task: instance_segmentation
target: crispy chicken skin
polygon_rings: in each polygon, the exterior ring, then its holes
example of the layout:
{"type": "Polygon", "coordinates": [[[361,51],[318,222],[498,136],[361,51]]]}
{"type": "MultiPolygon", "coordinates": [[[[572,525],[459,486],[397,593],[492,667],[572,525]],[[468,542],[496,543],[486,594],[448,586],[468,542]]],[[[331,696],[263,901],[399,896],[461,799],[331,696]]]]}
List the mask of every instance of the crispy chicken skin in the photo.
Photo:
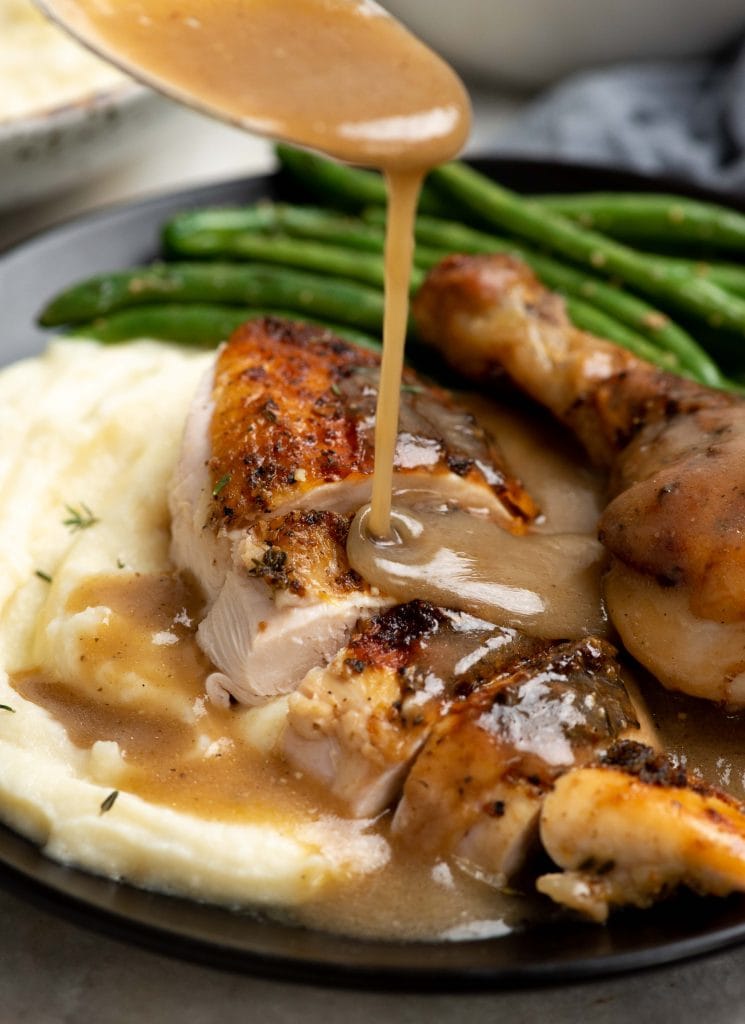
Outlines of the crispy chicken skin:
{"type": "Polygon", "coordinates": [[[643,908],[682,885],[699,892],[720,895],[745,890],[745,808],[733,798],[690,777],[665,757],[638,743],[627,741],[614,745],[598,764],[570,771],[560,778],[541,809],[540,833],[543,846],[563,872],[544,875],[538,880],[537,889],[557,901],[603,923],[613,906],[630,904],[643,908]]]}
{"type": "Polygon", "coordinates": [[[437,720],[504,665],[518,663],[547,644],[461,613],[442,610],[419,600],[394,607],[362,623],[329,666],[312,670],[290,697],[283,752],[292,765],[324,783],[355,817],[379,814],[399,796],[407,772],[437,720]]]}
{"type": "Polygon", "coordinates": [[[544,289],[527,267],[507,255],[450,257],[433,270],[417,296],[414,310],[421,334],[462,371],[483,380],[503,371],[574,431],[594,461],[609,469],[610,500],[601,518],[598,533],[613,559],[606,591],[610,614],[628,649],[667,686],[736,706],[745,706],[745,403],[741,398],[666,373],[610,343],[576,330],[569,322],[561,300],[544,289]],[[675,643],[670,624],[678,625],[675,643]],[[637,613],[641,602],[648,612],[637,613]]]}
{"type": "Polygon", "coordinates": [[[593,638],[569,643],[552,643],[520,663],[506,664],[485,684],[475,688],[436,722],[407,779],[393,822],[393,830],[406,844],[456,858],[466,870],[501,887],[522,868],[530,852],[538,847],[538,820],[542,803],[558,776],[571,767],[589,762],[621,735],[640,735],[640,726],[619,671],[612,646],[593,638]]]}
{"type": "MultiPolygon", "coordinates": [[[[214,490],[222,482],[212,510],[212,524],[227,529],[243,528],[259,515],[302,503],[308,495],[316,506],[319,498],[312,493],[325,485],[371,479],[374,460],[374,425],[379,355],[345,342],[320,328],[268,318],[250,322],[238,330],[219,354],[214,374],[210,470],[214,490]]],[[[497,448],[469,414],[457,409],[446,391],[419,381],[412,371],[405,371],[396,469],[400,472],[425,471],[430,476],[454,476],[483,490],[485,484],[508,509],[510,518],[530,520],[538,511],[520,483],[508,474],[497,448]]]]}
{"type": "MultiPolygon", "coordinates": [[[[194,400],[185,430],[179,464],[171,487],[172,557],[178,567],[193,574],[207,593],[207,613],[198,630],[199,643],[216,667],[207,685],[213,699],[258,703],[293,689],[311,667],[325,665],[345,643],[358,619],[393,604],[391,599],[369,587],[350,567],[345,550],[351,517],[370,497],[373,462],[373,437],[379,363],[378,355],[342,341],[324,329],[267,318],[248,322],[223,347],[194,400]]],[[[444,390],[429,386],[407,371],[396,457],[396,483],[435,485],[449,499],[490,511],[504,527],[520,534],[538,511],[520,483],[507,472],[497,448],[471,415],[458,408],[444,390]]]]}
{"type": "Polygon", "coordinates": [[[594,639],[565,643],[537,639],[417,600],[391,609],[365,622],[328,667],[312,670],[290,699],[282,752],[291,765],[324,784],[354,817],[372,817],[395,805],[391,832],[395,843],[439,857],[454,857],[465,870],[500,886],[522,868],[530,851],[538,846],[538,820],[542,802],[558,776],[571,767],[592,761],[619,736],[629,735],[654,741],[650,731],[642,731],[610,644],[594,639]]]}

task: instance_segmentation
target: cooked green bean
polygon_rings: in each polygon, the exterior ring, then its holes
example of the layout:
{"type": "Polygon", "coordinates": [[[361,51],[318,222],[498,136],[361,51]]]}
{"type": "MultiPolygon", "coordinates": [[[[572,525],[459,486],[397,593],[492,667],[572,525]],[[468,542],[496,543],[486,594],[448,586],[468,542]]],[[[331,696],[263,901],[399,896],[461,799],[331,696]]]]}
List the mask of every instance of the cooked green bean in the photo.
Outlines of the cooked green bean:
{"type": "MultiPolygon", "coordinates": [[[[477,253],[506,252],[517,256],[529,265],[544,284],[568,297],[572,296],[594,306],[619,325],[629,327],[636,337],[642,336],[662,350],[667,350],[676,357],[673,362],[665,360],[667,368],[686,367],[705,383],[722,383],[721,375],[715,363],[687,332],[671,321],[669,317],[642,300],[604,281],[600,278],[536,252],[509,239],[488,234],[455,222],[419,215],[416,224],[416,238],[433,246],[437,245],[448,251],[477,253]],[[709,366],[707,376],[701,375],[696,370],[703,365],[709,366]]],[[[372,208],[364,214],[373,223],[379,223],[382,211],[372,208]]],[[[583,326],[589,318],[585,317],[579,326],[583,326]]],[[[660,362],[659,350],[654,361],[660,362]]],[[[599,316],[595,321],[599,326],[599,316]]]]}
{"type": "MultiPolygon", "coordinates": [[[[379,254],[383,252],[385,240],[384,226],[368,224],[359,218],[339,214],[322,208],[284,204],[262,203],[252,207],[217,208],[180,214],[167,223],[163,232],[164,247],[168,253],[181,257],[224,258],[234,255],[243,255],[237,248],[248,233],[272,237],[276,234],[327,243],[352,249],[379,254]]],[[[427,267],[433,264],[433,254],[421,246],[414,259],[417,265],[427,267]]]]}
{"type": "Polygon", "coordinates": [[[597,192],[566,195],[545,195],[533,197],[542,207],[570,218],[583,226],[624,241],[667,244],[672,243],[706,244],[718,248],[745,251],[745,215],[716,204],[698,201],[678,196],[662,194],[597,192]]]}
{"type": "MultiPolygon", "coordinates": [[[[540,244],[581,264],[616,276],[653,298],[665,301],[700,317],[713,326],[724,326],[745,335],[745,301],[682,268],[634,251],[595,232],[590,231],[530,200],[525,200],[463,164],[451,163],[436,169],[429,178],[437,188],[487,223],[510,231],[521,237],[540,244]]],[[[719,383],[721,374],[712,375],[710,366],[688,364],[695,374],[715,385],[719,383]]]]}
{"type": "MultiPolygon", "coordinates": [[[[227,339],[237,328],[248,320],[261,316],[274,316],[286,319],[299,319],[297,312],[282,310],[265,310],[204,304],[168,304],[127,309],[79,326],[68,332],[68,336],[90,338],[106,343],[116,343],[141,338],[170,341],[197,347],[211,347],[227,339]]],[[[334,325],[303,316],[302,321],[327,327],[340,337],[367,348],[378,349],[380,344],[371,336],[344,325],[334,325]]]]}
{"type": "Polygon", "coordinates": [[[573,296],[564,296],[567,312],[573,324],[582,330],[611,341],[627,349],[637,356],[670,371],[680,372],[680,365],[673,354],[656,346],[643,337],[619,322],[596,307],[573,296]]]}
{"type": "Polygon", "coordinates": [[[685,268],[692,274],[710,281],[725,290],[740,296],[745,296],[745,265],[741,265],[730,263],[702,261],[661,256],[656,258],[668,262],[674,266],[685,268]]]}
{"type": "MultiPolygon", "coordinates": [[[[279,235],[264,235],[240,231],[222,245],[222,253],[229,258],[272,264],[312,271],[337,278],[346,278],[382,288],[385,282],[385,266],[381,250],[376,253],[308,240],[279,235]]],[[[422,271],[412,267],[411,288],[416,289],[423,279],[422,271]]]]}
{"type": "Polygon", "coordinates": [[[379,290],[354,282],[272,266],[195,262],[190,263],[159,264],[116,273],[99,275],[70,288],[55,298],[42,312],[40,321],[45,327],[88,322],[126,308],[157,303],[213,303],[254,308],[277,308],[378,333],[383,321],[383,296],[379,290]]]}
{"type": "Polygon", "coordinates": [[[279,232],[295,237],[312,239],[373,252],[381,252],[384,242],[384,230],[364,223],[360,219],[317,207],[264,202],[251,206],[216,208],[192,211],[176,215],[163,228],[163,241],[166,251],[177,255],[196,256],[217,256],[226,255],[236,236],[251,232],[279,232]]]}

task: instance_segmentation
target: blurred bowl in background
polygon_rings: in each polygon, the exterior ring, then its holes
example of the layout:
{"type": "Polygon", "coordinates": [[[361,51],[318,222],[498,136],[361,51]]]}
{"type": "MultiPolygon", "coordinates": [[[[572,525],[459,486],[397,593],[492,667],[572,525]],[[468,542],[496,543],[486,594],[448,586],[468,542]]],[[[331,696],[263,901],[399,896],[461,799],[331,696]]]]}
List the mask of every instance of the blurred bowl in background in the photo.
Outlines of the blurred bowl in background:
{"type": "Polygon", "coordinates": [[[87,95],[76,101],[32,116],[0,122],[0,211],[42,200],[92,181],[123,162],[135,159],[139,149],[147,144],[160,120],[165,106],[162,100],[143,86],[124,80],[120,85],[108,90],[87,95]]]}
{"type": "Polygon", "coordinates": [[[163,106],[152,93],[83,48],[43,16],[28,0],[0,0],[0,210],[38,200],[93,179],[126,157],[131,159],[163,106]]]}
{"type": "Polygon", "coordinates": [[[745,5],[742,0],[631,0],[610,3],[600,0],[381,0],[383,5],[465,74],[489,81],[526,88],[546,85],[578,69],[625,60],[689,56],[709,52],[745,30],[745,5]]]}

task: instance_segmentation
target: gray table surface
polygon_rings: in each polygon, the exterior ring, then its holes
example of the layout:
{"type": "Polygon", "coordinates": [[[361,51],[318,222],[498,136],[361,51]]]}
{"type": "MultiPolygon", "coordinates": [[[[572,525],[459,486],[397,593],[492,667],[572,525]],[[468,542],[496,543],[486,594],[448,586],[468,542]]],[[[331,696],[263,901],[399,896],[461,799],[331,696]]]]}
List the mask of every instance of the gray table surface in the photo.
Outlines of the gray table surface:
{"type": "MultiPolygon", "coordinates": [[[[466,995],[423,995],[335,990],[272,982],[185,963],[111,940],[51,915],[0,891],[0,1024],[118,1024],[129,1021],[186,1024],[249,1022],[272,1024],[301,1021],[305,1024],[353,1024],[429,1022],[530,1022],[608,1024],[627,1022],[726,1024],[745,1020],[745,947],[657,970],[592,983],[539,990],[466,995]]],[[[184,111],[171,111],[154,151],[99,183],[28,209],[11,212],[0,218],[0,250],[25,234],[103,203],[251,172],[263,172],[272,165],[269,146],[184,111]],[[196,155],[192,163],[183,164],[184,150],[196,155]],[[192,145],[182,145],[187,133],[192,145]]],[[[477,116],[473,150],[484,150],[497,129],[520,105],[512,98],[485,94],[476,97],[477,116]]]]}
{"type": "Polygon", "coordinates": [[[527,991],[445,995],[350,991],[262,980],[182,962],[112,940],[55,917],[2,892],[0,896],[0,1024],[122,1024],[133,1021],[163,1024],[234,1024],[257,1021],[263,1024],[337,1024],[440,1022],[447,1024],[542,1021],[551,1024],[616,1024],[620,1022],[727,1024],[745,1020],[745,948],[656,970],[583,984],[527,991]]]}

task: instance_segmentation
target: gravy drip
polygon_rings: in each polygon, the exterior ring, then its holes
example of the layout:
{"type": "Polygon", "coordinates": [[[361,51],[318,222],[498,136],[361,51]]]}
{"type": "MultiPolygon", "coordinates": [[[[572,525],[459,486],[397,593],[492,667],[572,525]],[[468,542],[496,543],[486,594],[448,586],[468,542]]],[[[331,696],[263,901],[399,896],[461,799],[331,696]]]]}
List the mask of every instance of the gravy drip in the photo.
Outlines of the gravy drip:
{"type": "Polygon", "coordinates": [[[608,625],[602,601],[600,576],[605,553],[595,536],[602,491],[599,480],[586,470],[573,467],[568,443],[553,438],[550,443],[557,455],[564,447],[568,457],[556,457],[540,438],[547,437],[546,428],[535,423],[534,416],[502,411],[476,396],[459,396],[459,401],[497,436],[509,462],[524,469],[525,482],[545,514],[528,535],[513,536],[486,514],[452,504],[435,491],[403,489],[393,494],[393,534],[385,540],[374,540],[371,506],[361,509],[352,524],[348,544],[349,563],[367,580],[401,602],[419,598],[446,607],[466,611],[499,625],[513,626],[532,636],[567,639],[608,633],[608,625]]]}

